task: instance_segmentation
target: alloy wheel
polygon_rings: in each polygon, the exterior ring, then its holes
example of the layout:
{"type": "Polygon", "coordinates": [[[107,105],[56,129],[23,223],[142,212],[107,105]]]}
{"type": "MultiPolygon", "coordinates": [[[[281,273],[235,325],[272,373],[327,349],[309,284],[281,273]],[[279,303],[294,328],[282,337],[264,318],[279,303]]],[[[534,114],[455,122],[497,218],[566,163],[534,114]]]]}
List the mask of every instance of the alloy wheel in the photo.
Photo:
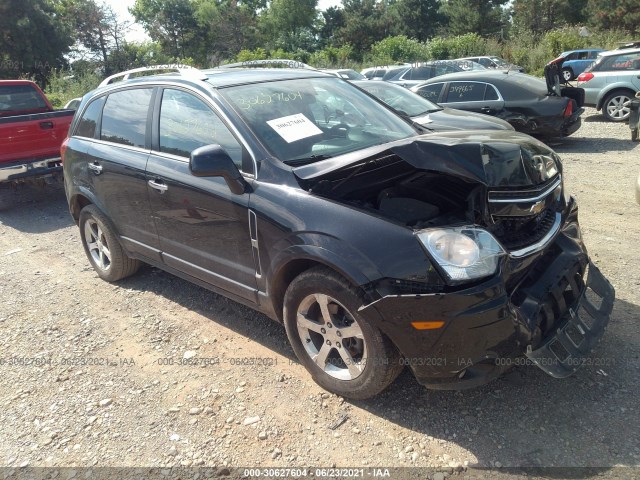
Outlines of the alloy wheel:
{"type": "Polygon", "coordinates": [[[331,377],[341,380],[353,380],[362,374],[366,365],[367,357],[367,350],[362,330],[357,322],[345,307],[328,295],[320,294],[313,294],[304,298],[298,307],[297,316],[297,330],[305,350],[314,363],[323,371],[331,377]]]}
{"type": "Polygon", "coordinates": [[[101,228],[95,220],[90,219],[85,222],[85,240],[90,254],[96,266],[103,270],[107,271],[111,266],[111,253],[106,239],[104,233],[101,228]]]}
{"type": "Polygon", "coordinates": [[[626,119],[630,113],[630,106],[631,98],[625,94],[621,94],[613,97],[607,102],[606,107],[607,115],[611,118],[618,121],[626,119]]]}

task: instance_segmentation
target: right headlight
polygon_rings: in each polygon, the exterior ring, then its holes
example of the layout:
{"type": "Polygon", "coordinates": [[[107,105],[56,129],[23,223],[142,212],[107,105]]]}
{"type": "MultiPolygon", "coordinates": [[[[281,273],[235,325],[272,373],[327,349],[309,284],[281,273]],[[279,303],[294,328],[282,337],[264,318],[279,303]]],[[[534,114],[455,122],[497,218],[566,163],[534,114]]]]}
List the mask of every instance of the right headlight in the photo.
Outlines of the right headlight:
{"type": "Polygon", "coordinates": [[[468,280],[473,280],[492,275],[496,272],[500,257],[506,254],[505,250],[491,234],[485,230],[475,227],[456,227],[451,228],[426,229],[417,233],[417,237],[431,255],[434,261],[438,263],[450,280],[457,282],[468,280]]]}

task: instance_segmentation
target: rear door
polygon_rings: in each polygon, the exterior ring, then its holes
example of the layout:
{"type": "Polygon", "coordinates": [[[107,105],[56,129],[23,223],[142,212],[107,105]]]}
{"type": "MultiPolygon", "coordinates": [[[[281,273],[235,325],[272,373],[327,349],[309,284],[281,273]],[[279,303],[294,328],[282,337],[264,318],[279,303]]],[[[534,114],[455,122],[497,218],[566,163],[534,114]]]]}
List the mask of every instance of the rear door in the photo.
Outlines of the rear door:
{"type": "Polygon", "coordinates": [[[150,210],[145,172],[150,150],[150,127],[152,99],[155,93],[153,87],[135,87],[114,91],[107,96],[103,107],[100,123],[97,127],[98,133],[88,148],[84,167],[99,206],[114,224],[121,237],[122,242],[128,250],[158,260],[160,259],[157,234],[150,210]]]}
{"type": "Polygon", "coordinates": [[[241,171],[248,153],[206,99],[193,92],[176,88],[165,88],[156,102],[153,149],[147,168],[147,181],[153,215],[157,226],[163,261],[169,266],[226,291],[257,303],[256,271],[249,227],[249,192],[240,195],[232,193],[222,177],[195,177],[189,171],[189,155],[195,148],[206,145],[219,144],[224,148],[241,171]]]}
{"type": "Polygon", "coordinates": [[[453,81],[448,83],[444,92],[443,92],[441,105],[464,110],[491,115],[496,115],[504,109],[504,101],[498,91],[492,84],[476,81],[453,81]]]}

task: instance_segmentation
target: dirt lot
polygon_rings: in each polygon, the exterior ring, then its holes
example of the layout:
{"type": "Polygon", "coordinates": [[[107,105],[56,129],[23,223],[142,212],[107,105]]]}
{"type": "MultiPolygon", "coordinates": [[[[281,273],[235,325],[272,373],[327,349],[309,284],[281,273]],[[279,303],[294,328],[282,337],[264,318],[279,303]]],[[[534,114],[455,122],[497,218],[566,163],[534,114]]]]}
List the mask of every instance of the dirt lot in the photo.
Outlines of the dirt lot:
{"type": "MultiPolygon", "coordinates": [[[[638,416],[640,334],[637,327],[640,316],[640,207],[634,201],[633,186],[640,167],[639,151],[626,125],[606,123],[595,111],[588,109],[583,126],[576,135],[554,146],[564,161],[568,189],[579,198],[583,232],[594,261],[615,286],[618,295],[610,327],[593,360],[570,379],[555,380],[534,367],[522,367],[488,386],[465,392],[428,391],[419,386],[407,371],[384,393],[371,401],[351,402],[323,392],[295,360],[282,327],[247,308],[153,268],[144,268],[139,274],[114,286],[101,281],[89,266],[61,189],[21,190],[15,206],[0,213],[0,467],[168,466],[265,467],[279,466],[426,467],[420,478],[521,476],[517,467],[603,467],[598,472],[582,471],[584,476],[631,478],[640,474],[640,465],[640,423],[638,416]],[[333,430],[331,426],[345,415],[346,421],[333,430]]],[[[553,468],[542,472],[543,477],[563,476],[553,468]]]]}

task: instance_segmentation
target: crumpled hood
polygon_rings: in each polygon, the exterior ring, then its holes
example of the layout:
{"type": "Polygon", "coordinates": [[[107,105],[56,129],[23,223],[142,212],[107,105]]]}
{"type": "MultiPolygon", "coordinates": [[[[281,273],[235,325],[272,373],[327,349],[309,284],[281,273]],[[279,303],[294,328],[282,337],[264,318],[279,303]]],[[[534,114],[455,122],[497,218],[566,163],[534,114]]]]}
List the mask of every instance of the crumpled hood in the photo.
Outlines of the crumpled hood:
{"type": "Polygon", "coordinates": [[[395,155],[415,168],[426,171],[439,172],[479,183],[489,187],[523,187],[534,186],[545,182],[557,172],[561,167],[558,157],[548,146],[530,136],[510,131],[467,131],[463,132],[446,132],[419,136],[362,150],[293,169],[296,177],[310,184],[341,170],[356,166],[379,161],[383,157],[395,155]]]}

